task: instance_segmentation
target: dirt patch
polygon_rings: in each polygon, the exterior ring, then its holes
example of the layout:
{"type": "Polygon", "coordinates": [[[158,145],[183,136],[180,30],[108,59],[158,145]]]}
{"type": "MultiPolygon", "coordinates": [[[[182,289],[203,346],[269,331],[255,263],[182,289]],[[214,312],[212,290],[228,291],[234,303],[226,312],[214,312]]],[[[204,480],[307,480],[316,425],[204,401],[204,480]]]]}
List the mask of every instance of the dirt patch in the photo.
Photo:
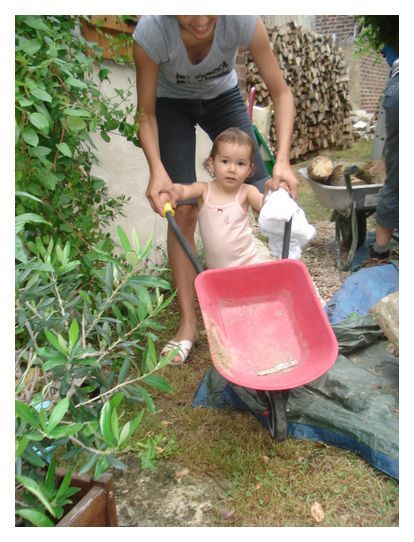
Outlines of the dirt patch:
{"type": "Polygon", "coordinates": [[[118,471],[114,473],[115,481],[117,513],[119,526],[137,527],[189,527],[208,526],[212,525],[216,512],[217,503],[221,500],[221,488],[210,478],[201,476],[178,464],[171,462],[159,462],[155,471],[141,469],[139,462],[134,456],[127,456],[122,459],[128,466],[128,470],[123,472],[118,471]]]}

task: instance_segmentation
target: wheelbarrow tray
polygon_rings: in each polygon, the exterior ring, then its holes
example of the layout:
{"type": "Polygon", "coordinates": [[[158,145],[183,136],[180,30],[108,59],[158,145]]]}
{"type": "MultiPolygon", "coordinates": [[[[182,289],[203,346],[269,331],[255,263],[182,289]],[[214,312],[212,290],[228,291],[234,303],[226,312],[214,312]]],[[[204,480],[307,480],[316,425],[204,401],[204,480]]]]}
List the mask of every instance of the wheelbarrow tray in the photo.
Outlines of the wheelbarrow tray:
{"type": "Polygon", "coordinates": [[[299,261],[285,259],[281,260],[237,267],[204,271],[196,277],[195,286],[208,339],[210,352],[214,366],[224,378],[238,385],[257,390],[286,390],[306,384],[324,374],[334,363],[338,354],[337,341],[321,305],[306,266],[299,261]],[[285,371],[259,375],[261,371],[267,372],[282,363],[291,362],[298,364],[285,371]]]}
{"type": "MultiPolygon", "coordinates": [[[[298,171],[302,176],[306,178],[310,186],[320,203],[327,208],[345,212],[350,209],[352,202],[348,193],[346,186],[334,186],[324,185],[313,180],[307,175],[306,168],[303,168],[298,171]]],[[[375,209],[378,203],[379,191],[383,184],[362,184],[358,185],[352,185],[352,193],[356,206],[356,210],[368,210],[375,209]]]]}

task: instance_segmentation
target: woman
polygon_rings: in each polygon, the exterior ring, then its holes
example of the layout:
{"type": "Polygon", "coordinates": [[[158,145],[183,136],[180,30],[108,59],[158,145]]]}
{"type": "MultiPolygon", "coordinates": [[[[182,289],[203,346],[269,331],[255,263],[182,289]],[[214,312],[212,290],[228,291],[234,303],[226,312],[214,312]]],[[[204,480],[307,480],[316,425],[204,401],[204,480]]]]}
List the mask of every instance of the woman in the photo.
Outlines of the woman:
{"type": "MultiPolygon", "coordinates": [[[[277,161],[270,178],[257,148],[255,153],[255,174],[249,181],[261,191],[276,190],[282,180],[287,184],[292,195],[296,197],[298,182],[288,160],[295,113],[293,96],[283,77],[277,60],[272,51],[264,24],[258,16],[227,16],[189,15],[185,16],[141,16],[134,33],[134,54],[137,76],[138,109],[143,113],[140,122],[139,137],[149,166],[150,174],[146,195],[154,211],[161,214],[165,200],[176,204],[172,183],[190,184],[196,181],[195,164],[195,124],[199,125],[213,139],[222,131],[231,127],[238,127],[252,134],[246,107],[238,87],[235,66],[239,46],[248,49],[269,91],[274,106],[278,144],[277,161]]],[[[194,301],[194,270],[173,232],[169,229],[167,237],[168,254],[179,306],[180,323],[176,335],[163,351],[167,352],[173,343],[178,347],[177,362],[186,360],[197,335],[194,301]]],[[[175,217],[181,229],[195,250],[194,235],[197,219],[195,201],[189,200],[177,207],[175,217]]]]}

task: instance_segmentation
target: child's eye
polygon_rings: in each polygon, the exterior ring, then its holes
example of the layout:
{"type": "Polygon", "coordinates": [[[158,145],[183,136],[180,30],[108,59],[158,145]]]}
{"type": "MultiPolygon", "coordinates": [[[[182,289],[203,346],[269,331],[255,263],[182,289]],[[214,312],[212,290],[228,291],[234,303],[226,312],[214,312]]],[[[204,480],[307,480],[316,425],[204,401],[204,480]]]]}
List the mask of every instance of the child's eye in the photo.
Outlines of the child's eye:
{"type": "Polygon", "coordinates": [[[240,162],[237,164],[241,167],[247,166],[246,165],[246,163],[244,162],[240,162]]]}

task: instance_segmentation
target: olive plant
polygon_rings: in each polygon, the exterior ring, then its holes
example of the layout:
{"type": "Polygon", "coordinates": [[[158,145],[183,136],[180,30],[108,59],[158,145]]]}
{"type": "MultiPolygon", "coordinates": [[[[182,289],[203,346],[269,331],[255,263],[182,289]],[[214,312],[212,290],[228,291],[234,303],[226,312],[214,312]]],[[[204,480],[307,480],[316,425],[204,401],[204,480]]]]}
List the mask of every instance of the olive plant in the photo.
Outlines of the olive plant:
{"type": "Polygon", "coordinates": [[[170,283],[163,278],[162,269],[148,267],[151,239],[143,245],[134,231],[130,239],[119,226],[117,243],[104,230],[122,211],[126,197],[110,198],[105,182],[91,174],[96,160],[91,134],[97,133],[107,141],[114,130],[139,146],[136,136],[138,125],[129,101],[130,91],[116,89],[110,98],[102,92],[101,81],[111,78],[109,68],[102,65],[101,51],[97,45],[86,42],[79,31],[79,16],[16,16],[16,273],[15,277],[16,331],[16,515],[27,524],[39,526],[55,525],[76,491],[70,484],[72,468],[99,478],[109,467],[125,467],[116,455],[124,450],[133,434],[139,435],[140,424],[144,411],[155,411],[151,390],[171,391],[169,384],[158,371],[172,360],[174,352],[160,361],[156,353],[156,342],[161,328],[158,317],[174,296],[170,283]],[[138,403],[138,414],[130,419],[126,413],[127,400],[138,403]],[[56,467],[70,466],[67,476],[57,484],[56,467]]]}

